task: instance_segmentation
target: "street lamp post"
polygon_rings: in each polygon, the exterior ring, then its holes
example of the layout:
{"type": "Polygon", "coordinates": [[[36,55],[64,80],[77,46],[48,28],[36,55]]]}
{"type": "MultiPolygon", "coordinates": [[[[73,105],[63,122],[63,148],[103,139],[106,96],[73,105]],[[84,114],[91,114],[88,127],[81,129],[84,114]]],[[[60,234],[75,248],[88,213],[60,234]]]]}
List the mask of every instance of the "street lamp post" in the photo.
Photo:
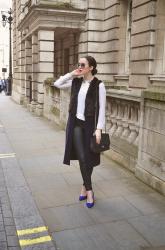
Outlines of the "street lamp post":
{"type": "Polygon", "coordinates": [[[7,91],[7,95],[11,95],[12,93],[12,44],[11,37],[12,23],[13,19],[12,15],[12,11],[10,7],[10,10],[8,12],[4,12],[3,10],[2,15],[2,24],[4,28],[6,25],[6,23],[9,23],[9,73],[8,82],[7,91]],[[8,13],[8,15],[6,15],[3,13],[8,13]]]}

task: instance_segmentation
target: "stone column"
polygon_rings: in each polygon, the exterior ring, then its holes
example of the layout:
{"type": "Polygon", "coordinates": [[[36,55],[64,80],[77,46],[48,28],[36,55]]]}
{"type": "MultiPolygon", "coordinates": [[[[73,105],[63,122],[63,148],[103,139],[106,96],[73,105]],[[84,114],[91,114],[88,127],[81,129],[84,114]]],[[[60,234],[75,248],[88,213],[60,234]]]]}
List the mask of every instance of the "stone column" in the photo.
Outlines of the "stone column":
{"type": "Polygon", "coordinates": [[[17,0],[11,2],[13,3],[12,7],[13,13],[12,12],[13,20],[12,30],[13,36],[12,42],[13,52],[13,74],[12,93],[12,98],[18,103],[22,104],[24,101],[24,95],[25,97],[24,88],[24,79],[22,75],[22,73],[24,70],[24,60],[24,41],[22,44],[23,35],[22,37],[22,32],[18,30],[18,23],[20,22],[22,6],[20,0],[19,1],[17,0]]]}
{"type": "Polygon", "coordinates": [[[135,87],[146,88],[149,84],[149,80],[148,76],[153,74],[153,67],[155,43],[155,32],[156,26],[155,28],[156,20],[156,1],[144,1],[146,0],[137,1],[133,0],[132,3],[132,19],[131,42],[131,51],[130,66],[130,70],[129,87],[135,87]]]}
{"type": "Polygon", "coordinates": [[[19,66],[20,70],[20,74],[21,84],[20,83],[21,89],[21,101],[22,99],[21,103],[23,104],[25,101],[26,96],[25,91],[25,42],[21,42],[20,47],[20,68],[19,66]]]}
{"type": "Polygon", "coordinates": [[[31,76],[32,66],[32,62],[31,51],[32,53],[31,44],[31,40],[25,40],[25,94],[24,105],[27,106],[30,102],[30,81],[29,81],[31,76]]]}
{"type": "MultiPolygon", "coordinates": [[[[165,1],[163,0],[159,0],[158,2],[157,0],[156,13],[156,28],[155,45],[154,68],[154,72],[153,72],[156,77],[159,75],[164,75],[165,73],[165,24],[164,26],[165,20],[165,1]]],[[[158,86],[162,86],[164,88],[165,86],[163,82],[160,84],[157,80],[157,82],[159,84],[155,84],[158,86]],[[162,84],[163,83],[163,86],[162,84]]]]}
{"type": "Polygon", "coordinates": [[[50,31],[40,30],[38,32],[38,75],[37,80],[38,84],[37,93],[37,98],[36,113],[37,115],[41,115],[43,114],[44,96],[44,91],[43,84],[45,79],[49,77],[53,77],[54,75],[54,31],[50,31]]]}
{"type": "Polygon", "coordinates": [[[37,90],[38,84],[37,80],[38,64],[38,38],[37,34],[33,34],[32,37],[32,100],[31,104],[30,111],[33,112],[36,110],[37,100],[37,90]]]}

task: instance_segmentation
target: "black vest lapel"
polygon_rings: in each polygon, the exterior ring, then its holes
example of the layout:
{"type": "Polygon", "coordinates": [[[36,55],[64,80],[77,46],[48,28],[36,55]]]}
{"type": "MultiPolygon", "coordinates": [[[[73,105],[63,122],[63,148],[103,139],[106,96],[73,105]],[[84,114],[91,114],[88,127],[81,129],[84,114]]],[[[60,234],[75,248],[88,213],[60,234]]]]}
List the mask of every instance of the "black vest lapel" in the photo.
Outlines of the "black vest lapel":
{"type": "Polygon", "coordinates": [[[69,112],[75,115],[77,110],[77,103],[78,95],[83,79],[84,78],[74,78],[72,82],[71,92],[70,101],[69,108],[69,112]]]}
{"type": "MultiPolygon", "coordinates": [[[[94,116],[95,114],[96,106],[96,90],[97,88],[99,93],[99,91],[98,86],[101,81],[94,77],[94,78],[91,82],[87,92],[85,103],[85,113],[84,111],[85,116],[94,116]]],[[[76,115],[77,109],[78,94],[83,80],[82,78],[75,78],[72,83],[71,94],[70,104],[69,107],[69,112],[74,115],[76,115]]],[[[99,103],[99,99],[97,102],[98,103],[99,103]]],[[[98,96],[97,97],[98,99],[98,96]]]]}

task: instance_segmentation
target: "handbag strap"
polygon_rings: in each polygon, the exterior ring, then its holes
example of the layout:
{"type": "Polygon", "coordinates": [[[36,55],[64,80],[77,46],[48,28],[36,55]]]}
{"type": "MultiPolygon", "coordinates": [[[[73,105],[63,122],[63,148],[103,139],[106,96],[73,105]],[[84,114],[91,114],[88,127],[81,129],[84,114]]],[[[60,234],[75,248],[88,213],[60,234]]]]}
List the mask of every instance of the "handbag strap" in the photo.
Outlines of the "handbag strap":
{"type": "MultiPolygon", "coordinates": [[[[95,110],[95,131],[97,126],[97,121],[98,119],[97,118],[99,117],[97,117],[99,105],[98,106],[99,94],[99,90],[98,92],[99,88],[99,84],[103,81],[99,80],[98,79],[98,84],[96,88],[96,95],[95,108],[96,112],[95,110]]],[[[105,122],[105,133],[106,131],[106,120],[105,122]]]]}

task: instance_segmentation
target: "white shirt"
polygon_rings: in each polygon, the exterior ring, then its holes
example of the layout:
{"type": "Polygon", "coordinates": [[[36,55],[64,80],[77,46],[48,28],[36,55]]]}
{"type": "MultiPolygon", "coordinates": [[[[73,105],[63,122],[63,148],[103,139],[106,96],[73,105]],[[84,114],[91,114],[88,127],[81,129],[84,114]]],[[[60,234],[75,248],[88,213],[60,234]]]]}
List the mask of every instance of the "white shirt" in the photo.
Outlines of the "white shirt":
{"type": "MultiPolygon", "coordinates": [[[[99,85],[99,113],[98,118],[97,129],[104,129],[105,123],[105,114],[106,96],[106,92],[105,87],[103,82],[102,81],[99,85]]],[[[78,100],[76,117],[79,119],[84,120],[85,120],[84,112],[85,110],[85,102],[86,96],[90,83],[91,82],[83,80],[78,96],[78,100]]],[[[71,74],[69,73],[68,73],[63,76],[61,76],[55,83],[54,81],[54,86],[61,89],[68,88],[72,86],[72,82],[73,78],[71,74]]]]}

